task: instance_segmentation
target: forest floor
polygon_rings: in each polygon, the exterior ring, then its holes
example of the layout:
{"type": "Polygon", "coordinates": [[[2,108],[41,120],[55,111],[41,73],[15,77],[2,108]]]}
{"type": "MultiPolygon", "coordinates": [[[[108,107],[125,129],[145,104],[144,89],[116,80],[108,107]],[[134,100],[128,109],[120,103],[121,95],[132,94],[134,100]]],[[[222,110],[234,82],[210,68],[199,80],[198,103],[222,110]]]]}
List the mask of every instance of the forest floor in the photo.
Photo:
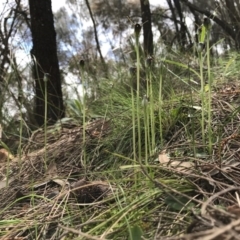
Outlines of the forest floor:
{"type": "MultiPolygon", "coordinates": [[[[239,87],[235,84],[228,84],[220,87],[212,93],[212,117],[211,128],[216,136],[212,144],[212,151],[209,155],[201,140],[201,130],[194,125],[195,142],[189,137],[194,120],[198,121],[201,114],[198,108],[182,106],[173,106],[182,113],[168,131],[169,138],[156,151],[148,155],[148,159],[133,161],[131,146],[131,120],[126,117],[121,125],[119,114],[109,118],[103,117],[87,122],[85,128],[80,124],[71,124],[60,122],[48,128],[46,133],[43,129],[34,132],[28,143],[19,155],[0,163],[0,233],[1,239],[106,239],[162,239],[167,240],[180,239],[184,240],[191,239],[239,239],[240,229],[240,152],[240,136],[239,132],[240,112],[237,106],[240,95],[239,87]],[[189,114],[196,114],[196,119],[189,114]],[[186,128],[190,129],[186,135],[186,128]]],[[[145,143],[141,146],[144,150],[145,143]]]]}

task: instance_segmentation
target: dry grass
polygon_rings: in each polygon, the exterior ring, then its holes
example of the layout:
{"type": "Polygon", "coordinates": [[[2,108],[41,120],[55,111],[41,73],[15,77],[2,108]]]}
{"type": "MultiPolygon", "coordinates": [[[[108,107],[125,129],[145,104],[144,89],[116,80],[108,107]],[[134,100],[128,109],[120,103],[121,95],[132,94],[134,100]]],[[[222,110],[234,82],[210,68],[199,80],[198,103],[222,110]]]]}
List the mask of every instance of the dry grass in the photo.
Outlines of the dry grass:
{"type": "MultiPolygon", "coordinates": [[[[128,211],[137,212],[144,204],[145,213],[141,215],[142,228],[146,234],[145,239],[203,239],[207,240],[218,239],[239,239],[240,229],[240,202],[239,198],[240,186],[240,171],[239,152],[240,140],[239,127],[240,113],[233,106],[239,98],[239,93],[236,86],[228,90],[229,85],[216,90],[213,95],[212,108],[212,128],[215,132],[214,148],[212,155],[200,155],[206,146],[202,146],[199,139],[200,131],[196,133],[197,149],[199,154],[195,156],[191,155],[192,143],[189,139],[185,129],[190,126],[190,122],[183,126],[170,130],[175,132],[165,145],[165,150],[170,156],[167,164],[152,163],[148,168],[140,164],[138,173],[141,177],[138,187],[132,183],[132,171],[126,171],[125,178],[114,178],[110,180],[104,169],[98,169],[106,155],[104,147],[109,135],[113,133],[114,123],[101,119],[89,122],[86,128],[86,135],[85,148],[88,158],[87,177],[83,168],[83,135],[81,126],[55,126],[48,129],[48,144],[44,147],[44,131],[36,132],[25,148],[21,161],[17,158],[1,167],[0,212],[1,225],[0,229],[1,239],[40,239],[85,239],[116,239],[111,234],[127,230],[115,227],[105,235],[105,228],[102,232],[98,229],[92,234],[90,230],[110,219],[109,209],[120,205],[119,194],[116,199],[116,191],[122,192],[123,198],[130,198],[128,211]],[[151,196],[148,201],[131,205],[133,195],[151,196]],[[172,198],[177,204],[182,197],[186,200],[180,203],[181,209],[177,211],[167,199],[172,198]],[[192,165],[177,166],[179,162],[190,162],[192,165]],[[91,180],[85,179],[91,175],[91,180]],[[194,203],[190,209],[189,203],[194,203]]],[[[117,222],[128,213],[120,210],[112,215],[118,215],[112,226],[118,226],[117,222]]],[[[159,160],[159,153],[151,157],[159,160]]],[[[136,219],[132,219],[130,223],[135,224],[136,219]]],[[[107,227],[103,225],[102,229],[107,227]]],[[[119,237],[117,239],[126,239],[119,237]]]]}

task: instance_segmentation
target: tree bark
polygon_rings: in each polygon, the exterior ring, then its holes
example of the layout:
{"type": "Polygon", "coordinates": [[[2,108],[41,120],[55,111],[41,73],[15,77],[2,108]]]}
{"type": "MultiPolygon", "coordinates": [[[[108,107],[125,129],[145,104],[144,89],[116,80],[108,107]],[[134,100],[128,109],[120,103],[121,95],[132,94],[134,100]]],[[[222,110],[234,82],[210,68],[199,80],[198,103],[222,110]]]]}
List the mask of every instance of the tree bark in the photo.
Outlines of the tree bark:
{"type": "MultiPolygon", "coordinates": [[[[187,28],[185,24],[182,10],[181,5],[179,1],[180,0],[173,0],[175,7],[178,13],[178,15],[180,19],[180,27],[181,25],[179,33],[180,37],[180,43],[182,48],[186,47],[188,43],[187,36],[187,28]]],[[[191,44],[191,40],[189,43],[191,44]]]]}
{"type": "Polygon", "coordinates": [[[151,14],[149,0],[140,0],[141,4],[142,21],[143,25],[144,44],[144,48],[145,56],[152,56],[153,54],[153,40],[152,25],[151,14]]]}
{"type": "Polygon", "coordinates": [[[45,120],[46,120],[48,124],[54,124],[56,121],[64,116],[64,110],[62,93],[61,84],[61,79],[58,60],[57,54],[56,33],[54,27],[53,16],[51,4],[51,0],[29,0],[29,4],[31,21],[31,27],[33,46],[31,52],[34,64],[33,71],[33,76],[35,80],[35,109],[34,114],[37,122],[40,126],[43,125],[45,120]],[[47,119],[45,119],[45,94],[47,94],[47,119]],[[45,74],[48,74],[48,81],[44,81],[45,74]],[[45,92],[45,86],[47,90],[45,92]]]}

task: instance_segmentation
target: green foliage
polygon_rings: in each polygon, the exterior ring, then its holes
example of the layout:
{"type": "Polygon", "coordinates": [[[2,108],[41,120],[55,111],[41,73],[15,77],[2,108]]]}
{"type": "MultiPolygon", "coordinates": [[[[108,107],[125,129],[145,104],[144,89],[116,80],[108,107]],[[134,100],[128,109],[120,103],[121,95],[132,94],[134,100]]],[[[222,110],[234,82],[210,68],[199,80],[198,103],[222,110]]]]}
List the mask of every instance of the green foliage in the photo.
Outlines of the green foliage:
{"type": "Polygon", "coordinates": [[[69,99],[71,100],[67,100],[67,111],[69,115],[75,117],[73,118],[82,119],[83,114],[82,111],[82,104],[79,100],[75,99],[69,99]]]}
{"type": "Polygon", "coordinates": [[[195,204],[189,201],[190,200],[182,196],[170,196],[166,198],[165,201],[168,206],[170,210],[178,212],[181,211],[186,211],[190,210],[195,207],[195,204]]]}
{"type": "Polygon", "coordinates": [[[138,240],[142,238],[143,236],[143,232],[140,226],[136,225],[130,228],[129,238],[127,239],[132,240],[138,240]]]}

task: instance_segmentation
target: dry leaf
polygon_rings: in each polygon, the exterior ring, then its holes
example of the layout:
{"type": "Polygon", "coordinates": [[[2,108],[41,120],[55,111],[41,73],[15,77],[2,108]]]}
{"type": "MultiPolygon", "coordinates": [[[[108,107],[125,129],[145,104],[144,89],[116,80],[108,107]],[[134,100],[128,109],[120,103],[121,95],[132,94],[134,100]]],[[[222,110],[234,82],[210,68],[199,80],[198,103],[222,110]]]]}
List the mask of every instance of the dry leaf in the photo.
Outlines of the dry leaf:
{"type": "Polygon", "coordinates": [[[229,213],[230,211],[230,213],[235,215],[239,217],[240,217],[240,209],[238,205],[231,205],[233,206],[228,206],[227,209],[229,213]]]}
{"type": "Polygon", "coordinates": [[[65,178],[64,180],[62,179],[56,178],[51,180],[56,183],[62,187],[64,188],[66,185],[69,185],[69,183],[65,178]]]}
{"type": "Polygon", "coordinates": [[[212,164],[203,164],[205,165],[201,165],[199,166],[202,172],[202,173],[206,175],[207,174],[209,176],[213,176],[219,173],[219,169],[216,165],[212,164]]]}
{"type": "Polygon", "coordinates": [[[7,186],[14,180],[14,178],[11,178],[7,180],[5,179],[1,181],[0,182],[0,189],[1,189],[7,186]],[[7,184],[8,184],[8,185],[7,185],[7,184]]]}
{"type": "Polygon", "coordinates": [[[47,175],[51,177],[53,177],[57,176],[57,169],[55,161],[51,161],[51,163],[50,163],[46,172],[46,176],[47,175]]]}
{"type": "Polygon", "coordinates": [[[67,185],[68,184],[69,184],[67,180],[63,180],[58,178],[50,179],[47,178],[47,179],[41,182],[37,183],[34,185],[33,186],[34,190],[35,189],[42,187],[52,181],[63,187],[67,185]]]}
{"type": "Polygon", "coordinates": [[[170,158],[166,152],[166,150],[163,150],[159,155],[159,157],[158,158],[160,163],[164,166],[168,166],[169,168],[173,168],[179,171],[190,172],[193,167],[193,163],[189,161],[184,161],[170,160],[170,158]]]}
{"type": "Polygon", "coordinates": [[[71,187],[72,189],[79,188],[85,185],[89,184],[89,182],[84,179],[82,179],[78,180],[78,181],[71,184],[71,187]]]}
{"type": "Polygon", "coordinates": [[[36,183],[37,184],[33,185],[33,189],[36,189],[41,187],[49,183],[50,181],[51,180],[47,180],[42,182],[36,183]]]}
{"type": "Polygon", "coordinates": [[[163,164],[168,164],[170,160],[170,159],[167,154],[166,151],[167,150],[163,150],[159,155],[159,159],[158,157],[160,163],[163,164]]]}
{"type": "Polygon", "coordinates": [[[11,160],[15,157],[5,149],[3,148],[1,149],[0,150],[0,162],[3,163],[8,162],[6,161],[11,160]]]}

